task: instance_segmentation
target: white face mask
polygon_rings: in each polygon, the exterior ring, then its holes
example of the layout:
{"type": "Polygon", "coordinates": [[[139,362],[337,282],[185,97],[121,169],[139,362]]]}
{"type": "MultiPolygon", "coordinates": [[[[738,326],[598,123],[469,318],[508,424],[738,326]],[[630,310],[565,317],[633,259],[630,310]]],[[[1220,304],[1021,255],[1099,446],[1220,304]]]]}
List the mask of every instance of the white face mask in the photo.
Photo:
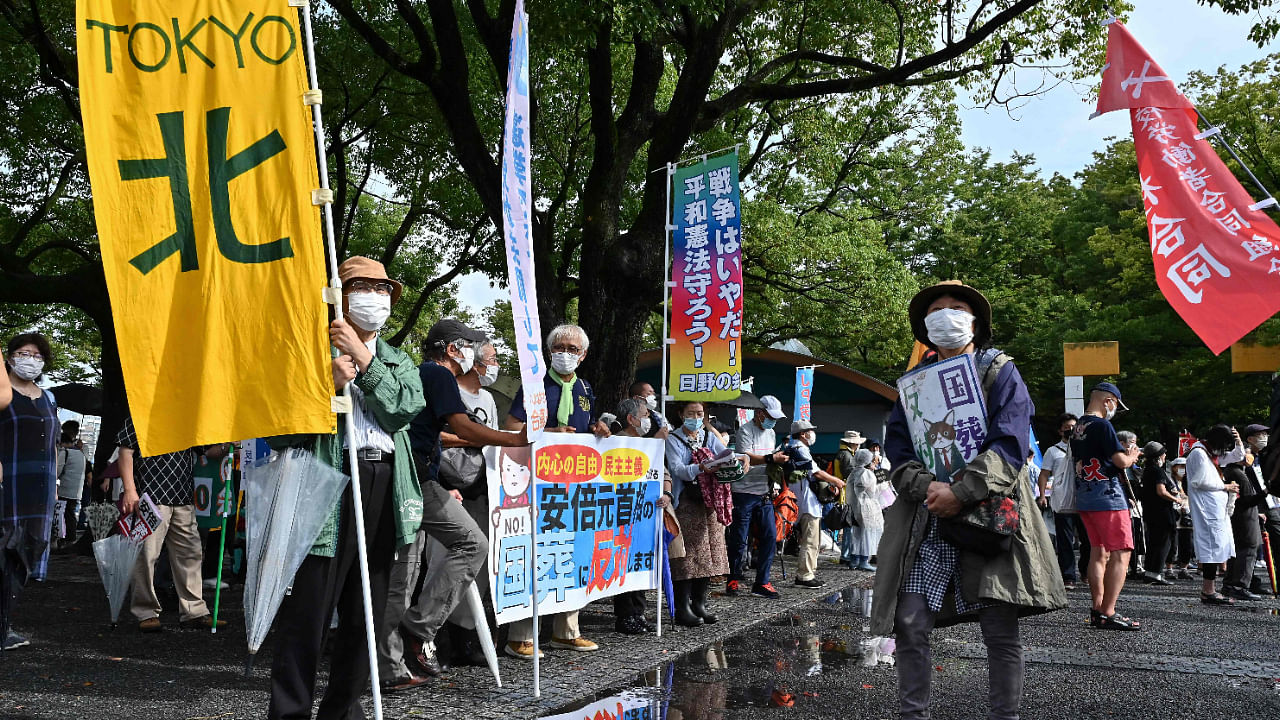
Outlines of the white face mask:
{"type": "Polygon", "coordinates": [[[348,318],[358,327],[367,332],[374,332],[379,330],[383,327],[390,315],[391,309],[391,296],[374,293],[351,293],[347,295],[348,309],[348,318]]]}
{"type": "Polygon", "coordinates": [[[462,357],[453,359],[459,364],[462,376],[471,371],[474,365],[475,353],[474,348],[466,347],[460,349],[453,346],[461,353],[462,357]]]}
{"type": "Polygon", "coordinates": [[[496,363],[491,365],[486,366],[486,371],[479,376],[481,387],[489,387],[495,383],[499,374],[499,367],[496,363]]]}
{"type": "Polygon", "coordinates": [[[658,404],[656,395],[651,394],[646,396],[645,400],[647,407],[651,410],[658,410],[658,404]]]}
{"type": "Polygon", "coordinates": [[[973,327],[975,316],[965,311],[947,308],[928,313],[924,321],[930,341],[939,348],[952,350],[967,347],[974,339],[973,327]]]}
{"type": "Polygon", "coordinates": [[[648,435],[652,428],[652,420],[648,417],[646,417],[641,420],[637,431],[642,435],[648,435]]]}
{"type": "Polygon", "coordinates": [[[1254,443],[1256,450],[1260,451],[1266,448],[1268,444],[1269,438],[1268,436],[1255,436],[1254,443]]]}
{"type": "Polygon", "coordinates": [[[14,373],[19,377],[27,381],[33,381],[40,376],[44,367],[44,361],[32,359],[34,358],[18,357],[10,360],[14,373]]]}
{"type": "Polygon", "coordinates": [[[816,435],[812,432],[807,432],[802,435],[801,439],[807,446],[812,446],[816,440],[816,435]]]}
{"type": "Polygon", "coordinates": [[[575,353],[563,352],[553,352],[551,355],[551,364],[554,371],[560,374],[565,375],[574,373],[580,362],[579,356],[575,353]]]}

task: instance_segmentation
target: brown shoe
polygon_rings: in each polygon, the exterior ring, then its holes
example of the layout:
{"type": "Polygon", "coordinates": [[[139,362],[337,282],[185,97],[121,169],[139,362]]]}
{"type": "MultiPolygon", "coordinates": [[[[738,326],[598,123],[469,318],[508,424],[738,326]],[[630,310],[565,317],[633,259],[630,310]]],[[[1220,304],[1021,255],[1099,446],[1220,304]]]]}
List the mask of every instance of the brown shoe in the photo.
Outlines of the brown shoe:
{"type": "MultiPolygon", "coordinates": [[[[505,654],[511,657],[520,659],[529,660],[533,660],[534,648],[533,643],[529,641],[522,642],[508,642],[504,650],[505,654]]],[[[543,657],[543,654],[539,649],[538,654],[539,659],[543,657]]]]}
{"type": "Polygon", "coordinates": [[[579,652],[592,652],[598,650],[599,646],[594,642],[582,637],[570,639],[560,639],[553,636],[550,643],[552,647],[559,649],[573,650],[579,652]]]}
{"type": "Polygon", "coordinates": [[[427,678],[416,675],[411,672],[407,678],[383,683],[381,688],[384,693],[394,693],[414,689],[431,681],[427,678]]]}
{"type": "MultiPolygon", "coordinates": [[[[201,629],[208,630],[214,628],[213,620],[211,615],[206,614],[204,616],[182,621],[179,626],[184,629],[201,629]]],[[[225,620],[219,619],[216,626],[220,628],[228,625],[225,620]]]]}
{"type": "Polygon", "coordinates": [[[140,621],[138,624],[139,631],[145,633],[154,633],[162,631],[163,627],[158,617],[152,617],[140,621]]]}

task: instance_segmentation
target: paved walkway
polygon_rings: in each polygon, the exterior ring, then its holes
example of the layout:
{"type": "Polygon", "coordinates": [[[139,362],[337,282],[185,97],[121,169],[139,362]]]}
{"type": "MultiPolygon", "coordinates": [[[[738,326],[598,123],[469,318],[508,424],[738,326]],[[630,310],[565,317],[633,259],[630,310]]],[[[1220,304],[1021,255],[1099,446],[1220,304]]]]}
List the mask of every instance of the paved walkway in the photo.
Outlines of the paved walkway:
{"type": "MultiPolygon", "coordinates": [[[[243,677],[245,653],[244,619],[239,586],[222,597],[222,615],[230,624],[216,635],[176,629],[176,614],[165,613],[166,631],[156,635],[141,635],[123,610],[121,626],[111,630],[106,599],[92,558],[56,554],[51,560],[50,581],[27,589],[20,602],[15,626],[33,639],[30,647],[0,655],[0,718],[190,719],[257,718],[265,716],[273,639],[270,635],[259,653],[252,678],[243,677]]],[[[532,663],[504,657],[500,660],[503,688],[496,688],[487,668],[455,668],[439,683],[384,698],[385,717],[533,718],[572,704],[582,697],[630,683],[636,675],[697,648],[742,631],[844,587],[870,583],[870,574],[843,569],[824,560],[822,575],[830,584],[821,591],[796,587],[780,579],[776,583],[784,597],[773,601],[748,595],[732,599],[716,595],[712,605],[721,622],[692,630],[664,624],[663,638],[615,634],[611,606],[606,600],[581,612],[582,633],[600,643],[600,652],[584,653],[546,649],[541,666],[542,698],[532,698],[532,663]]],[[[794,567],[794,558],[786,557],[787,567],[794,567]]]]}

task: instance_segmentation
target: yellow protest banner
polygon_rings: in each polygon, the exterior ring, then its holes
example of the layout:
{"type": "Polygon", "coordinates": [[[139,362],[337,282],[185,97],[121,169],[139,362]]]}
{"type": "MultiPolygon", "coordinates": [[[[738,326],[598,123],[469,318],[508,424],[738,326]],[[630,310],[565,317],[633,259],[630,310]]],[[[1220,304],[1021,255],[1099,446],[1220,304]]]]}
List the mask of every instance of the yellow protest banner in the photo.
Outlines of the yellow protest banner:
{"type": "Polygon", "coordinates": [[[203,444],[287,433],[332,432],[335,427],[326,325],[328,312],[320,296],[326,280],[319,209],[310,202],[318,177],[309,108],[304,105],[305,53],[296,10],[285,0],[78,0],[76,27],[81,107],[96,221],[128,397],[142,452],[147,456],[203,444]]]}

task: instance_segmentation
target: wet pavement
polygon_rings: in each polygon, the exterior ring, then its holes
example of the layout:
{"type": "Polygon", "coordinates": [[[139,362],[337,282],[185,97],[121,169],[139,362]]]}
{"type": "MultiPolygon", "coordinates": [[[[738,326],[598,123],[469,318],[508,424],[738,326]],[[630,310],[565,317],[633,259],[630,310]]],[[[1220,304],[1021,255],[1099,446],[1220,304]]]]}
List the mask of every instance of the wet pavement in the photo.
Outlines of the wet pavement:
{"type": "MultiPolygon", "coordinates": [[[[582,612],[583,633],[601,643],[596,654],[548,650],[542,666],[543,697],[531,698],[531,663],[503,658],[504,688],[496,688],[486,668],[454,667],[444,679],[413,692],[386,696],[386,718],[589,718],[595,720],[896,717],[896,686],[891,639],[870,637],[866,623],[871,601],[870,574],[839,569],[824,558],[822,575],[830,584],[821,591],[802,590],[776,578],[782,600],[715,597],[713,605],[722,622],[698,629],[668,628],[663,638],[618,636],[607,601],[582,612]]],[[[1280,603],[1274,598],[1227,607],[1208,607],[1198,603],[1198,582],[1183,582],[1171,588],[1131,585],[1122,596],[1121,609],[1147,626],[1139,634],[1102,631],[1087,627],[1087,592],[1071,591],[1072,609],[1022,621],[1028,671],[1023,718],[1280,718],[1280,603]]],[[[244,636],[238,589],[224,596],[224,613],[231,626],[215,635],[171,628],[156,636],[141,635],[128,623],[109,630],[105,599],[91,559],[55,555],[50,582],[29,590],[19,607],[18,628],[32,635],[33,646],[0,656],[0,718],[259,718],[265,715],[272,639],[268,637],[252,677],[243,678],[244,636]]],[[[976,625],[963,625],[935,631],[934,717],[942,720],[985,717],[986,656],[976,625]]]]}

